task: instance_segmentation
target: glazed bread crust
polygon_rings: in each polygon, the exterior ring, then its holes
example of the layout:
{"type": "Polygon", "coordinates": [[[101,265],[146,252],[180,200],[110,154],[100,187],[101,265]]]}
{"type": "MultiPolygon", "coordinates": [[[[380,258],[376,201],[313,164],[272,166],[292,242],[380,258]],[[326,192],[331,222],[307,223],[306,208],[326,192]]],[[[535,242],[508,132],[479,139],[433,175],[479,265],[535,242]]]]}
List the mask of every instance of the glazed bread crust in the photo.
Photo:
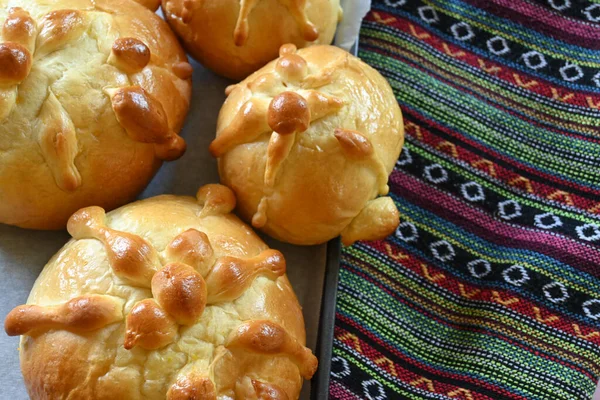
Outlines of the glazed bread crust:
{"type": "Polygon", "coordinates": [[[204,65],[219,74],[235,80],[241,80],[267,63],[277,57],[279,47],[289,42],[300,48],[313,44],[329,44],[333,39],[336,27],[342,15],[338,0],[162,0],[162,9],[172,28],[182,40],[188,52],[204,65]]]}
{"type": "Polygon", "coordinates": [[[26,305],[17,307],[6,317],[5,328],[10,335],[22,334],[20,353],[22,371],[29,395],[33,400],[78,399],[176,400],[183,399],[298,399],[303,378],[310,379],[318,363],[305,345],[305,330],[301,309],[285,274],[285,261],[279,251],[271,250],[245,225],[229,212],[234,207],[232,191],[220,185],[208,185],[199,191],[197,198],[164,195],[130,204],[107,214],[99,207],[83,208],[70,218],[68,228],[73,237],[48,263],[36,282],[26,305]]]}
{"type": "Polygon", "coordinates": [[[397,227],[399,220],[397,209],[390,197],[376,197],[388,193],[387,181],[401,150],[404,136],[402,115],[390,86],[379,73],[349,53],[332,46],[313,46],[296,51],[293,45],[282,46],[281,56],[227,91],[228,96],[219,114],[216,138],[210,146],[211,153],[219,159],[219,170],[222,182],[234,190],[238,200],[238,211],[244,219],[279,240],[304,245],[322,243],[341,234],[345,245],[360,240],[372,240],[386,237],[397,227]]]}
{"type": "Polygon", "coordinates": [[[29,228],[46,229],[63,228],[69,216],[79,208],[92,204],[111,209],[132,200],[146,185],[162,161],[178,158],[184,152],[185,144],[178,134],[187,113],[191,91],[191,68],[183,51],[167,24],[147,9],[131,0],[0,0],[0,222],[29,228]]]}

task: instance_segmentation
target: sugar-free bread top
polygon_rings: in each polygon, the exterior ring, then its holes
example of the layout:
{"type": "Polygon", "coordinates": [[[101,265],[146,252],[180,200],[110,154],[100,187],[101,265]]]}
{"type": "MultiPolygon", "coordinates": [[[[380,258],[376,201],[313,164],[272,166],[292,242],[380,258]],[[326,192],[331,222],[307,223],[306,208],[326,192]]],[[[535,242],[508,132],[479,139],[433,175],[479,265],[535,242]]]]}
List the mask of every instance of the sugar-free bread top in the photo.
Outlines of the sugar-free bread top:
{"type": "Polygon", "coordinates": [[[163,160],[176,159],[185,150],[185,144],[178,134],[188,109],[191,86],[191,68],[182,49],[167,24],[147,9],[131,0],[0,0],[0,222],[33,228],[52,229],[64,227],[69,216],[80,207],[94,204],[110,209],[132,200],[147,183],[163,160]]]}
{"type": "Polygon", "coordinates": [[[23,334],[20,347],[21,367],[28,392],[32,399],[130,400],[231,399],[297,399],[304,378],[311,378],[318,362],[305,345],[304,322],[299,304],[285,274],[285,260],[280,252],[270,249],[245,225],[230,213],[236,202],[232,192],[222,185],[206,185],[198,191],[197,199],[164,195],[130,204],[107,214],[99,207],[85,208],[72,215],[67,228],[74,238],[61,249],[46,266],[32,289],[27,306],[19,306],[8,315],[4,327],[10,335],[23,334]]]}
{"type": "Polygon", "coordinates": [[[288,43],[294,43],[299,48],[314,44],[329,44],[333,40],[337,24],[342,15],[338,0],[162,0],[162,8],[167,19],[184,44],[189,53],[204,65],[219,74],[239,81],[277,57],[279,46],[288,43]]]}
{"type": "Polygon", "coordinates": [[[217,127],[217,136],[210,146],[211,153],[219,159],[219,170],[222,182],[233,189],[238,199],[238,210],[242,217],[275,238],[297,244],[311,244],[322,243],[341,234],[345,245],[360,240],[378,239],[391,234],[398,224],[398,212],[390,196],[375,198],[388,192],[387,181],[400,152],[404,136],[402,115],[390,85],[376,70],[343,50],[332,46],[313,46],[298,50],[291,44],[281,47],[281,56],[227,91],[229,95],[220,112],[217,127]]]}

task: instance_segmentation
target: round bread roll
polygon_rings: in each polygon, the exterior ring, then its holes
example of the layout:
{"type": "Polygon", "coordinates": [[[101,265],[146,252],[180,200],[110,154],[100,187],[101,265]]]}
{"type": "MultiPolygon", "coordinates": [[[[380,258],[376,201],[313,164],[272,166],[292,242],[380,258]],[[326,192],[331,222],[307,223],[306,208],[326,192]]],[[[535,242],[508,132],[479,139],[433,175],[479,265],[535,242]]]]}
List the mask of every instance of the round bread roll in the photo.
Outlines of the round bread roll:
{"type": "Polygon", "coordinates": [[[161,3],[161,0],[133,0],[154,12],[158,9],[161,3]]]}
{"type": "Polygon", "coordinates": [[[166,23],[150,11],[131,0],[22,0],[0,1],[0,222],[28,228],[47,229],[63,228],[70,215],[79,208],[93,204],[111,209],[130,201],[145,187],[163,160],[171,160],[181,157],[186,145],[178,134],[188,110],[191,91],[191,68],[184,52],[166,23]]]}
{"type": "Polygon", "coordinates": [[[204,65],[219,74],[232,79],[241,80],[267,63],[277,57],[279,46],[288,43],[293,43],[299,48],[314,44],[329,44],[333,40],[337,24],[343,14],[338,0],[162,0],[162,9],[171,26],[181,39],[189,53],[204,65]]]}
{"type": "Polygon", "coordinates": [[[46,266],[34,285],[27,304],[13,309],[5,319],[5,330],[10,335],[22,335],[20,353],[22,373],[31,399],[139,400],[228,399],[298,399],[303,377],[308,380],[316,370],[317,360],[305,344],[305,328],[300,306],[286,276],[286,262],[279,251],[269,249],[252,231],[230,212],[236,204],[232,191],[222,185],[206,185],[199,190],[196,198],[165,195],[133,203],[106,214],[102,208],[94,206],[78,210],[68,221],[68,230],[73,237],[46,266]]]}
{"type": "Polygon", "coordinates": [[[212,155],[219,158],[219,170],[222,182],[234,190],[238,199],[238,212],[253,226],[282,241],[304,245],[323,243],[341,234],[343,243],[348,245],[357,240],[375,240],[389,235],[399,224],[398,211],[390,197],[376,197],[388,193],[387,181],[401,150],[404,136],[402,115],[390,86],[378,72],[344,50],[331,46],[316,46],[298,50],[291,44],[281,47],[280,57],[238,84],[227,88],[228,96],[219,114],[216,139],[209,145],[212,155]]]}

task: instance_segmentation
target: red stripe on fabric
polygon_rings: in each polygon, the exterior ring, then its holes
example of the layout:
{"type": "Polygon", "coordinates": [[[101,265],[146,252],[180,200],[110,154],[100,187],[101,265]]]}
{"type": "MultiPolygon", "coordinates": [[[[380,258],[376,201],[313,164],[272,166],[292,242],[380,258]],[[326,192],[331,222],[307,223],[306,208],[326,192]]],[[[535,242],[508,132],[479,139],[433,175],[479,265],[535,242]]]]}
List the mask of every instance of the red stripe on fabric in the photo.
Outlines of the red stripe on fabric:
{"type": "Polygon", "coordinates": [[[568,18],[561,14],[555,13],[544,7],[526,1],[518,0],[462,0],[479,8],[497,15],[503,18],[508,18],[550,36],[578,46],[585,47],[596,50],[600,48],[600,28],[594,25],[574,19],[568,18]]]}
{"type": "Polygon", "coordinates": [[[345,400],[362,400],[360,398],[348,390],[343,386],[337,382],[332,380],[329,387],[329,392],[330,398],[334,399],[345,400]]]}
{"type": "MultiPolygon", "coordinates": [[[[473,293],[467,299],[499,304],[535,321],[538,321],[534,307],[538,308],[541,315],[554,315],[555,311],[549,310],[542,305],[532,302],[517,294],[505,289],[497,288],[479,287],[454,276],[447,276],[449,271],[441,269],[412,254],[407,254],[396,246],[388,243],[390,250],[386,249],[384,244],[374,245],[377,250],[387,254],[392,260],[402,254],[402,265],[427,280],[435,279],[434,276],[443,276],[444,279],[434,283],[460,297],[466,297],[464,293],[473,293]],[[427,267],[426,271],[423,266],[427,267]]],[[[600,344],[600,334],[594,334],[594,326],[574,319],[561,313],[560,319],[552,323],[551,327],[566,334],[597,345],[600,344]],[[580,337],[575,330],[583,328],[581,335],[589,337],[580,337]],[[577,328],[573,327],[576,323],[577,328]]],[[[399,297],[384,287],[379,287],[399,300],[399,297]]],[[[378,285],[380,284],[371,278],[363,273],[363,277],[378,285]]]]}
{"type": "Polygon", "coordinates": [[[411,175],[395,169],[392,174],[390,180],[398,190],[392,190],[396,193],[400,193],[410,201],[434,213],[440,213],[439,203],[444,205],[444,211],[443,218],[478,236],[503,247],[517,249],[529,249],[571,265],[595,277],[600,277],[600,253],[572,239],[537,230],[525,229],[502,222],[474,207],[466,204],[435,187],[427,185],[411,175]]]}
{"type": "MultiPolygon", "coordinates": [[[[480,150],[484,153],[488,154],[492,159],[499,159],[510,165],[517,170],[520,169],[525,171],[530,175],[535,176],[537,181],[538,187],[544,187],[540,182],[546,181],[550,182],[554,182],[563,186],[573,188],[583,192],[588,192],[596,196],[598,194],[596,189],[591,187],[583,186],[569,180],[563,180],[558,176],[549,174],[528,165],[523,164],[516,159],[500,153],[489,147],[469,138],[461,132],[453,130],[442,125],[431,119],[427,119],[418,113],[410,109],[404,108],[402,113],[409,114],[415,119],[422,121],[422,123],[419,127],[420,133],[424,132],[423,126],[429,125],[443,132],[452,137],[452,141],[455,146],[462,142],[480,150]]],[[[416,136],[418,132],[407,129],[406,133],[420,140],[420,137],[416,136]]],[[[517,178],[521,177],[516,173],[506,169],[507,174],[517,178]]],[[[584,204],[596,206],[599,203],[594,203],[586,198],[584,204]]],[[[523,192],[536,193],[534,190],[530,191],[523,189],[523,192]]],[[[529,183],[533,186],[534,181],[529,180],[529,183]]],[[[518,185],[511,184],[511,186],[519,188],[518,185]]],[[[585,205],[579,208],[586,209],[585,205]]],[[[544,185],[549,188],[551,186],[546,185],[544,185]]]]}
{"type": "MultiPolygon", "coordinates": [[[[509,114],[530,124],[553,132],[561,135],[596,144],[600,144],[600,136],[589,136],[597,132],[597,127],[588,127],[586,135],[579,132],[570,132],[559,129],[562,124],[575,126],[576,124],[552,114],[544,113],[535,108],[527,106],[506,96],[496,93],[490,93],[490,89],[467,80],[460,76],[442,70],[422,57],[408,49],[401,49],[403,53],[412,58],[408,58],[398,54],[400,50],[387,42],[377,39],[366,38],[361,41],[362,48],[389,58],[393,58],[414,68],[431,75],[435,74],[435,78],[447,85],[457,89],[493,106],[503,112],[509,114]],[[545,120],[540,121],[533,119],[536,115],[539,119],[539,115],[545,115],[545,120]],[[389,48],[385,50],[375,47],[380,44],[389,48]],[[517,110],[522,110],[524,115],[518,114],[517,110]],[[474,90],[468,86],[479,89],[474,90]],[[444,76],[448,73],[451,77],[444,76]],[[511,105],[514,109],[508,109],[511,105]]],[[[583,129],[583,125],[576,125],[583,129]]]]}
{"type": "MultiPolygon", "coordinates": [[[[372,283],[393,297],[399,302],[442,325],[446,326],[453,330],[466,331],[488,337],[495,338],[552,362],[562,365],[570,369],[578,371],[591,379],[595,379],[593,372],[576,364],[578,362],[588,361],[570,350],[543,341],[517,329],[499,322],[495,316],[490,314],[494,312],[486,311],[489,316],[477,316],[477,322],[463,322],[475,318],[471,315],[458,312],[451,309],[445,309],[448,320],[443,319],[430,309],[425,307],[428,303],[429,307],[442,307],[427,298],[421,296],[410,288],[403,285],[398,281],[393,281],[382,276],[383,274],[370,265],[358,259],[353,259],[354,263],[359,264],[365,270],[376,276],[381,281],[377,281],[368,275],[358,270],[352,271],[358,276],[372,283]],[[379,282],[384,282],[396,290],[400,291],[400,287],[409,292],[410,301],[391,291],[379,282]],[[528,337],[526,339],[511,337],[508,334],[495,330],[499,328],[493,325],[499,325],[506,331],[516,336],[520,335],[528,337]],[[552,352],[565,353],[572,361],[565,361],[555,356],[552,352]],[[484,327],[476,323],[487,323],[493,327],[484,327]],[[534,346],[527,346],[528,341],[537,342],[534,346]],[[539,346],[547,349],[540,353],[539,346]],[[463,321],[456,321],[461,318],[463,321]]],[[[467,285],[463,285],[462,289],[466,294],[476,293],[480,289],[467,289],[467,285]]],[[[553,314],[544,314],[545,310],[539,308],[540,318],[544,319],[542,315],[548,318],[553,314]]],[[[377,244],[371,247],[377,250],[377,244]]],[[[466,296],[462,292],[458,295],[466,296]]],[[[564,336],[564,332],[557,328],[564,336]]],[[[470,309],[476,309],[475,305],[470,309]]],[[[572,336],[568,332],[566,336],[572,336]]]]}
{"type": "MultiPolygon", "coordinates": [[[[490,391],[498,393],[505,396],[509,395],[514,396],[516,395],[504,389],[479,380],[469,376],[465,376],[440,370],[418,361],[414,358],[389,345],[379,338],[375,336],[355,321],[338,313],[335,319],[340,319],[360,332],[370,340],[387,349],[392,354],[408,364],[412,364],[423,370],[436,375],[463,381],[485,388],[490,391]]],[[[351,337],[352,333],[337,326],[335,328],[335,338],[339,341],[354,349],[377,365],[376,360],[386,357],[366,342],[356,336],[356,341],[351,337]]],[[[426,386],[416,382],[423,377],[422,376],[410,370],[405,368],[399,363],[390,360],[394,367],[396,373],[396,377],[401,381],[426,390],[426,386]]],[[[436,393],[448,394],[460,388],[459,386],[451,385],[438,381],[432,381],[436,393]]],[[[471,393],[474,399],[479,400],[493,400],[493,399],[480,393],[471,393]]],[[[390,364],[384,361],[379,361],[381,364],[386,363],[390,369],[390,364]]],[[[522,397],[510,397],[514,399],[526,399],[522,397]]]]}
{"type": "Polygon", "coordinates": [[[574,91],[566,87],[539,77],[535,77],[526,73],[496,62],[485,57],[473,53],[468,49],[459,47],[446,41],[440,36],[426,26],[383,11],[372,11],[364,18],[372,22],[395,28],[418,39],[422,42],[427,44],[444,54],[454,54],[457,59],[476,68],[496,71],[493,75],[520,88],[551,98],[555,96],[566,97],[564,103],[595,109],[591,104],[597,105],[600,101],[600,96],[596,93],[582,90],[574,91]],[[384,24],[380,20],[389,21],[384,24]],[[557,90],[555,95],[551,89],[557,90]],[[461,52],[465,54],[457,56],[461,52]],[[483,68],[480,61],[484,63],[483,68]],[[373,16],[377,13],[378,17],[373,16]]]}

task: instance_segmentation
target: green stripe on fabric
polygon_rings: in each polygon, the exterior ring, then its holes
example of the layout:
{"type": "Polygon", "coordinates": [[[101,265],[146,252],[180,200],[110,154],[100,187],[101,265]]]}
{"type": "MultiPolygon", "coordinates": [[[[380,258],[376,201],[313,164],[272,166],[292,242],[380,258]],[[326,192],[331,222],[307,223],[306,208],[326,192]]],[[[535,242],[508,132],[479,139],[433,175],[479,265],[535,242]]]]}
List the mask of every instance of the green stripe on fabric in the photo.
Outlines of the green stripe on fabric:
{"type": "MultiPolygon", "coordinates": [[[[528,325],[520,320],[513,318],[510,313],[503,313],[479,308],[480,304],[474,301],[464,302],[453,300],[451,294],[442,295],[422,278],[418,280],[405,277],[401,275],[394,274],[398,284],[407,287],[421,298],[428,299],[447,310],[463,315],[468,315],[478,318],[491,318],[506,326],[510,326],[520,332],[545,343],[549,343],[574,353],[584,356],[589,359],[600,356],[600,348],[595,352],[588,350],[579,343],[574,343],[577,339],[571,336],[571,341],[565,341],[566,333],[556,330],[553,335],[549,334],[548,330],[540,329],[540,323],[532,319],[528,325]]],[[[360,259],[366,258],[365,262],[375,267],[389,271],[382,262],[358,251],[350,251],[356,257],[360,259]]],[[[388,311],[393,313],[395,299],[374,285],[373,286],[379,294],[386,297],[386,306],[388,311]]],[[[522,340],[509,331],[499,331],[487,326],[485,327],[491,331],[505,335],[515,340],[522,340]]],[[[444,318],[457,322],[454,315],[446,314],[444,318]]],[[[529,344],[533,350],[545,350],[530,343],[529,344]]],[[[572,359],[573,363],[585,369],[586,367],[580,364],[578,360],[572,359]]],[[[442,315],[430,309],[428,310],[437,316],[442,318],[442,315]]],[[[445,293],[445,289],[440,288],[441,293],[445,293]]],[[[600,366],[597,366],[598,372],[600,372],[600,366]]],[[[523,315],[523,319],[529,318],[523,315]]]]}
{"type": "MultiPolygon", "coordinates": [[[[482,88],[472,86],[468,88],[477,92],[483,97],[488,97],[489,101],[495,101],[489,95],[496,94],[508,98],[532,110],[519,109],[529,116],[534,111],[557,117],[557,109],[534,99],[519,94],[522,93],[532,96],[530,92],[516,88],[509,90],[493,81],[491,76],[487,79],[482,78],[478,75],[470,72],[477,67],[461,68],[455,67],[452,63],[448,63],[442,53],[436,52],[429,52],[400,36],[395,36],[385,32],[364,27],[363,31],[369,33],[368,37],[384,41],[380,42],[382,47],[386,47],[393,52],[397,52],[399,48],[409,50],[438,67],[436,71],[419,64],[430,72],[451,74],[478,85],[482,88]],[[386,42],[394,43],[398,47],[390,46],[386,42]]],[[[597,117],[577,113],[580,109],[573,107],[572,112],[566,112],[558,109],[561,118],[572,123],[598,127],[600,123],[597,117]]],[[[381,61],[376,53],[364,52],[364,59],[381,61]]],[[[583,142],[577,149],[588,152],[587,143],[583,142]]],[[[515,104],[504,101],[510,107],[515,107],[515,104]]],[[[560,140],[565,142],[565,137],[560,134],[560,140]]]]}
{"type": "MultiPolygon", "coordinates": [[[[511,192],[484,179],[468,170],[448,161],[437,155],[407,141],[404,146],[414,152],[429,160],[433,163],[437,163],[450,170],[462,176],[465,180],[477,182],[489,190],[496,193],[501,196],[513,199],[517,199],[521,203],[537,209],[552,213],[556,215],[563,216],[585,223],[598,224],[597,220],[588,217],[581,213],[573,212],[557,207],[553,207],[549,205],[534,201],[527,197],[519,195],[519,193],[511,192]]],[[[537,201],[545,201],[545,199],[540,199],[537,201]]]]}
{"type": "Polygon", "coordinates": [[[410,353],[430,365],[461,375],[471,375],[485,381],[501,383],[513,388],[523,390],[526,394],[535,396],[552,394],[573,397],[573,393],[563,391],[561,377],[568,376],[574,378],[579,386],[589,384],[581,375],[557,363],[553,363],[553,369],[548,372],[548,362],[532,353],[497,339],[467,331],[458,331],[437,322],[401,303],[395,303],[393,307],[389,307],[390,301],[395,301],[377,287],[361,278],[343,271],[349,275],[343,278],[345,283],[360,292],[367,291],[380,307],[395,314],[403,321],[410,322],[412,326],[418,326],[418,332],[435,332],[435,338],[425,334],[421,338],[401,324],[396,324],[380,313],[376,308],[361,302],[343,292],[339,294],[340,310],[354,316],[357,322],[364,326],[370,327],[410,353]],[[516,365],[508,366],[499,361],[500,356],[510,357],[514,362],[528,367],[532,370],[521,375],[516,365]],[[554,383],[550,377],[545,380],[538,377],[536,373],[554,376],[554,383]],[[492,357],[476,353],[487,352],[496,353],[499,357],[492,357]],[[456,348],[457,344],[470,348],[470,350],[456,348]],[[446,343],[451,348],[441,348],[441,343],[446,343]],[[437,346],[431,347],[432,340],[436,343],[437,338],[437,346]],[[441,337],[450,339],[445,341],[441,337]]]}
{"type": "MultiPolygon", "coordinates": [[[[435,92],[435,97],[403,83],[391,76],[387,77],[401,102],[420,108],[421,114],[430,114],[438,121],[442,121],[451,129],[467,133],[481,142],[508,154],[544,168],[556,174],[574,177],[594,185],[600,185],[600,165],[596,167],[574,160],[565,163],[565,158],[537,148],[530,144],[511,139],[489,127],[472,114],[473,110],[496,121],[502,121],[501,126],[508,131],[512,131],[515,137],[522,135],[551,147],[558,147],[569,153],[578,146],[577,140],[540,128],[535,128],[518,118],[466,95],[462,92],[424,73],[396,60],[372,53],[364,54],[364,59],[395,71],[410,81],[419,82],[426,82],[425,86],[435,92]],[[446,105],[439,101],[437,96],[454,99],[457,105],[446,105]],[[460,105],[461,109],[456,108],[460,105]]],[[[586,154],[600,154],[600,145],[586,142],[586,154]]]]}
{"type": "Polygon", "coordinates": [[[587,52],[586,55],[598,58],[597,62],[587,61],[581,58],[581,51],[564,47],[557,48],[557,44],[551,42],[545,35],[533,35],[508,24],[502,23],[503,20],[480,11],[476,12],[465,7],[460,6],[460,3],[443,0],[430,0],[432,6],[438,11],[452,17],[466,22],[493,35],[501,36],[544,54],[578,64],[578,65],[596,68],[600,67],[600,56],[595,52],[587,52]],[[520,34],[526,36],[529,41],[524,41],[515,34],[520,34]]]}

